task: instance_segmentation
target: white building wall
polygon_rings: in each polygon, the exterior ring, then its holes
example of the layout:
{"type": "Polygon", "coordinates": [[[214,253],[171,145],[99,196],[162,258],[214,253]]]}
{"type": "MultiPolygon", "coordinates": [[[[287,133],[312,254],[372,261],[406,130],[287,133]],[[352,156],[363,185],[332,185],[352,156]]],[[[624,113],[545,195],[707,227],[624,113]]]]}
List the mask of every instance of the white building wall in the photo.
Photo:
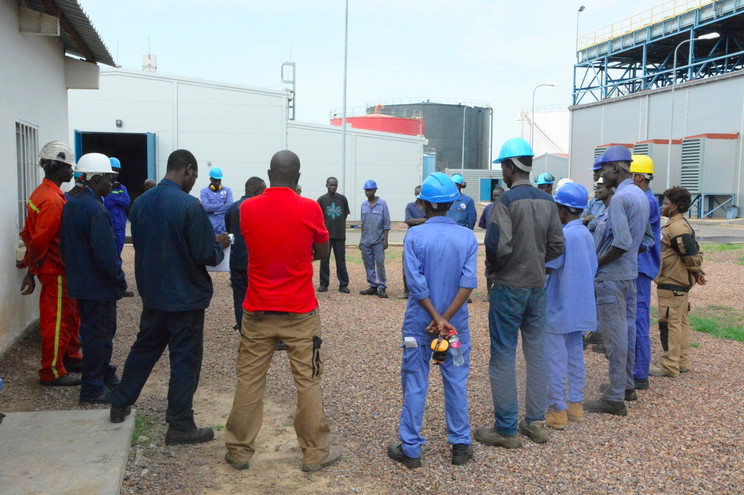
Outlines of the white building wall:
{"type": "MultiPolygon", "coordinates": [[[[569,171],[572,178],[587,186],[591,185],[591,170],[596,146],[611,143],[633,143],[654,139],[668,140],[670,136],[671,108],[671,89],[663,88],[589,104],[572,107],[570,160],[569,171]]],[[[720,173],[735,177],[737,204],[744,193],[741,182],[742,138],[744,131],[744,71],[677,85],[674,92],[674,118],[672,138],[676,140],[695,135],[715,133],[739,133],[736,157],[727,170],[720,173]]],[[[659,193],[663,191],[665,184],[652,184],[653,189],[659,193]]],[[[671,185],[680,183],[677,176],[671,178],[671,185]]],[[[655,167],[667,165],[655,163],[655,167]]],[[[712,193],[720,191],[705,191],[712,193]]]]}
{"type": "Polygon", "coordinates": [[[421,182],[424,138],[347,128],[347,167],[344,175],[341,164],[342,130],[335,126],[286,121],[286,93],[147,73],[115,69],[102,71],[99,92],[70,90],[70,140],[75,131],[117,133],[156,133],[157,179],[164,177],[168,155],[175,149],[184,148],[190,150],[198,160],[200,173],[192,194],[198,196],[200,190],[208,185],[209,166],[219,166],[224,174],[223,184],[232,189],[235,200],[243,194],[245,181],[253,175],[268,181],[267,171],[271,157],[279,150],[288,149],[297,152],[302,164],[300,183],[304,196],[315,199],[326,192],[325,181],[328,176],[336,176],[340,182],[340,191],[348,196],[352,213],[349,220],[359,220],[359,206],[364,199],[363,182],[371,177],[379,184],[379,195],[388,202],[393,220],[403,220],[405,207],[412,199],[413,188],[421,182]],[[122,128],[116,128],[116,119],[123,120],[122,128]]]}
{"type": "Polygon", "coordinates": [[[348,221],[359,221],[361,204],[366,198],[363,188],[364,182],[369,179],[375,180],[378,186],[378,196],[387,201],[392,221],[403,221],[406,204],[413,201],[413,190],[421,181],[424,138],[347,128],[347,155],[346,174],[343,173],[341,154],[342,142],[342,128],[334,126],[288,122],[288,148],[299,155],[302,165],[300,183],[303,195],[314,199],[326,193],[325,182],[330,175],[339,179],[339,189],[348,199],[351,212],[348,221]]]}
{"type": "MultiPolygon", "coordinates": [[[[563,154],[568,153],[569,145],[569,122],[570,114],[568,110],[564,108],[559,110],[546,110],[536,111],[534,115],[535,126],[532,145],[535,156],[539,156],[547,153],[554,154],[563,154]]],[[[531,112],[527,111],[522,111],[519,121],[519,136],[523,138],[529,142],[531,130],[531,112]]],[[[495,152],[497,152],[502,143],[494,143],[495,152]]]]}
{"type": "Polygon", "coordinates": [[[200,175],[191,193],[198,196],[200,190],[209,184],[208,171],[212,166],[221,168],[224,175],[223,184],[231,188],[236,199],[243,195],[245,181],[253,174],[267,180],[266,172],[271,155],[286,146],[286,92],[275,91],[166,76],[158,74],[113,69],[102,71],[99,92],[70,90],[70,140],[75,131],[117,133],[156,133],[157,180],[165,175],[168,155],[176,149],[189,149],[198,160],[200,175]],[[121,128],[115,127],[118,118],[123,124],[121,128]]]}
{"type": "Polygon", "coordinates": [[[0,0],[0,108],[0,164],[4,181],[0,181],[0,204],[5,214],[0,215],[0,308],[0,354],[4,351],[38,315],[39,283],[34,294],[30,296],[21,296],[19,290],[25,272],[15,268],[15,252],[21,226],[17,217],[18,185],[15,123],[18,121],[38,127],[38,137],[40,146],[50,140],[67,140],[67,93],[65,82],[63,48],[59,38],[19,34],[18,24],[18,6],[16,0],[0,0]]]}

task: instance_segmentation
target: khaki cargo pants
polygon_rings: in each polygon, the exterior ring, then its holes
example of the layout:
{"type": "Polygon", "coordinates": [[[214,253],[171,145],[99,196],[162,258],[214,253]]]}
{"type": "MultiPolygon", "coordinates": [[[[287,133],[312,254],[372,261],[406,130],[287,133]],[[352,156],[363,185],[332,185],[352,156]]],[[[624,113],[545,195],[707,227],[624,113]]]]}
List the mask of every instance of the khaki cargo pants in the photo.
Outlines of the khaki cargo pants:
{"type": "Polygon", "coordinates": [[[233,406],[226,425],[226,447],[232,459],[239,463],[250,461],[255,451],[255,441],[262,424],[263,404],[266,376],[277,341],[285,342],[297,393],[297,405],[294,422],[294,426],[304,458],[304,464],[320,464],[329,454],[329,427],[324,414],[321,385],[322,361],[320,353],[321,329],[319,313],[315,310],[309,313],[252,312],[244,311],[243,316],[239,352],[236,365],[238,382],[233,406]]]}
{"type": "Polygon", "coordinates": [[[660,289],[657,290],[659,311],[659,325],[661,344],[664,351],[659,360],[660,366],[669,373],[678,375],[681,369],[689,368],[689,338],[690,334],[688,320],[689,305],[687,292],[660,289]]]}

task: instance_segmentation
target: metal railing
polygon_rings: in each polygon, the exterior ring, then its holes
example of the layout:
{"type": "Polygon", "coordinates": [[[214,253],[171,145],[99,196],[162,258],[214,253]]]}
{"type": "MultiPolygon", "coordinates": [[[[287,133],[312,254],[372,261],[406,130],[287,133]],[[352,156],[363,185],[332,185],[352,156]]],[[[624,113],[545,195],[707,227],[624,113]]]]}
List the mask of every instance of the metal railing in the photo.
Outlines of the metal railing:
{"type": "Polygon", "coordinates": [[[578,44],[579,51],[589,47],[631,32],[639,30],[667,19],[672,18],[715,2],[710,0],[670,0],[662,4],[647,10],[598,29],[592,32],[580,36],[578,44]]]}

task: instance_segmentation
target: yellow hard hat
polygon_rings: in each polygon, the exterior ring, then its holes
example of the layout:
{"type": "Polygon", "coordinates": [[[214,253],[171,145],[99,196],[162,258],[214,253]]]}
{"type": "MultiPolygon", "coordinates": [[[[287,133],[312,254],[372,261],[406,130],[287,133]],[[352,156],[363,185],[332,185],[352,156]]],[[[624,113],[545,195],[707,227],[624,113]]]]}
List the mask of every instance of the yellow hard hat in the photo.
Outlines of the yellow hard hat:
{"type": "Polygon", "coordinates": [[[653,165],[653,160],[649,156],[645,155],[632,155],[632,162],[630,166],[630,173],[647,174],[654,174],[653,165]]]}

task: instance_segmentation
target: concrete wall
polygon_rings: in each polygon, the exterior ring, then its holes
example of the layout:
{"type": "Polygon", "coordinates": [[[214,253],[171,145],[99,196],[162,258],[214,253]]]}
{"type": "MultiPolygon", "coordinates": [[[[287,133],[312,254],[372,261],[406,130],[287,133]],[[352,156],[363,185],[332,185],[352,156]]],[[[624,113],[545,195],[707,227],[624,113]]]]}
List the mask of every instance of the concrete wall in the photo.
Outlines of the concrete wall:
{"type": "MultiPolygon", "coordinates": [[[[595,146],[610,143],[633,143],[653,139],[669,140],[670,132],[672,93],[669,88],[662,88],[595,103],[571,107],[572,115],[571,123],[570,176],[587,187],[591,185],[591,168],[595,146]]],[[[721,173],[733,177],[736,183],[735,189],[738,203],[743,192],[741,163],[744,126],[744,71],[719,76],[676,85],[674,93],[674,120],[672,136],[675,140],[695,135],[713,133],[739,133],[734,159],[727,164],[721,173]]],[[[655,192],[662,192],[666,185],[651,183],[655,192]]],[[[679,184],[679,177],[672,175],[670,181],[672,185],[679,184]]],[[[721,191],[703,191],[707,193],[715,193],[721,191]]],[[[667,165],[656,163],[655,167],[667,165]]]]}
{"type": "Polygon", "coordinates": [[[200,190],[208,185],[208,166],[219,166],[224,174],[223,183],[232,189],[235,199],[241,197],[246,179],[254,175],[269,181],[266,173],[272,154],[281,149],[293,149],[300,157],[302,166],[300,183],[304,196],[315,199],[326,192],[325,181],[328,176],[336,176],[340,182],[339,190],[348,196],[352,213],[350,220],[359,220],[359,206],[364,198],[362,187],[364,180],[372,178],[378,182],[380,196],[388,202],[393,220],[403,220],[406,203],[411,202],[413,187],[420,183],[424,138],[347,128],[347,162],[346,175],[341,169],[342,130],[338,127],[286,121],[286,93],[148,73],[114,69],[102,71],[99,92],[70,90],[70,131],[101,132],[156,133],[157,177],[163,178],[169,153],[178,148],[190,149],[200,164],[200,174],[192,194],[198,196],[200,190]],[[121,129],[116,127],[117,118],[123,122],[121,129]]]}
{"type": "Polygon", "coordinates": [[[3,282],[0,286],[0,354],[4,351],[38,315],[38,295],[40,291],[38,284],[35,294],[30,296],[20,296],[19,289],[25,272],[15,268],[15,251],[21,226],[17,217],[18,189],[15,125],[17,121],[38,127],[38,135],[40,146],[53,139],[67,141],[67,96],[63,48],[59,38],[20,34],[18,29],[17,4],[16,0],[0,0],[0,65],[2,69],[0,99],[0,164],[4,181],[0,181],[0,204],[5,215],[0,215],[0,278],[3,282]]]}

